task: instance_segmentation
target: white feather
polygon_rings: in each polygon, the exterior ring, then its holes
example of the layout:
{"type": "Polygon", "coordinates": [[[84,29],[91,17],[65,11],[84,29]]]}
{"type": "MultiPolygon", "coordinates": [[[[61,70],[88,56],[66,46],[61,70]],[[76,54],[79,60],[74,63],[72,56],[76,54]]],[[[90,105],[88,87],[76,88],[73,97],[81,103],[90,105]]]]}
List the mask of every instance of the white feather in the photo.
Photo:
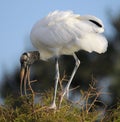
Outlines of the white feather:
{"type": "Polygon", "coordinates": [[[75,14],[71,11],[55,11],[53,12],[52,12],[42,19],[35,24],[32,29],[31,34],[30,36],[33,44],[40,52],[41,56],[41,59],[46,60],[54,56],[58,56],[63,54],[70,55],[79,50],[84,50],[89,52],[93,52],[94,51],[98,53],[103,53],[107,50],[107,46],[108,44],[106,39],[103,35],[99,34],[102,33],[104,31],[104,27],[102,21],[99,19],[93,16],[89,15],[85,16],[81,16],[77,14],[75,14]],[[89,20],[93,20],[99,24],[100,25],[98,25],[91,21],[89,20]]]}

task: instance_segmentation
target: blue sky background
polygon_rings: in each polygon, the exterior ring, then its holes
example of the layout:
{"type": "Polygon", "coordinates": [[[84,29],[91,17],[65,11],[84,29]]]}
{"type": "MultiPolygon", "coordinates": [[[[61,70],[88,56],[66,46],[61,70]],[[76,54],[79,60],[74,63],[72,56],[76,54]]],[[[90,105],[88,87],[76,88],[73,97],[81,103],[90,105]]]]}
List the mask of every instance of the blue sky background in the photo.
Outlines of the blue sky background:
{"type": "Polygon", "coordinates": [[[103,22],[105,26],[105,34],[110,35],[112,34],[112,29],[109,22],[109,18],[107,14],[108,10],[109,11],[113,14],[115,14],[119,13],[120,9],[120,0],[98,0],[100,1],[94,0],[45,0],[0,0],[0,51],[0,80],[2,77],[3,73],[7,71],[8,72],[12,73],[12,70],[16,67],[20,65],[19,62],[19,58],[22,53],[26,50],[31,48],[29,47],[32,47],[31,43],[29,39],[29,34],[34,23],[38,20],[46,15],[50,12],[54,10],[71,10],[78,14],[82,15],[87,14],[91,14],[96,16],[103,20],[103,22]]]}

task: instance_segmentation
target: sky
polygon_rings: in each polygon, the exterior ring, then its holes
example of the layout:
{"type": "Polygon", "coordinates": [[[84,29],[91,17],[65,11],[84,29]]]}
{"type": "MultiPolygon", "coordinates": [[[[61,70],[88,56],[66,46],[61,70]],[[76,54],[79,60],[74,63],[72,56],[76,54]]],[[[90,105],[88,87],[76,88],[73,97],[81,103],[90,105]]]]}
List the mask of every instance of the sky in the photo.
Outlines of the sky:
{"type": "Polygon", "coordinates": [[[110,35],[111,35],[112,31],[109,21],[108,11],[113,14],[117,14],[119,11],[120,4],[120,0],[98,0],[100,1],[94,0],[44,0],[0,0],[0,43],[1,41],[0,48],[0,79],[1,81],[3,75],[5,72],[12,73],[12,71],[14,71],[16,67],[20,67],[20,65],[19,60],[22,53],[27,50],[31,50],[33,49],[29,37],[30,32],[32,27],[35,23],[37,21],[48,14],[48,13],[53,11],[56,10],[71,10],[75,13],[82,15],[87,15],[89,14],[94,15],[101,19],[103,21],[105,28],[105,34],[110,35]]]}

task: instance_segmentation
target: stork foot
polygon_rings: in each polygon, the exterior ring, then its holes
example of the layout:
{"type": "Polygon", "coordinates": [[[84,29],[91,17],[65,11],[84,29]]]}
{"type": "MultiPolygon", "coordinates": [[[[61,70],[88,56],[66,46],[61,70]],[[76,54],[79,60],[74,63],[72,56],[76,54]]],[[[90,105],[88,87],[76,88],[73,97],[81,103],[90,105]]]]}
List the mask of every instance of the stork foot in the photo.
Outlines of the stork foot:
{"type": "Polygon", "coordinates": [[[56,108],[57,108],[55,103],[52,103],[49,107],[49,109],[53,109],[56,110],[56,108]]]}

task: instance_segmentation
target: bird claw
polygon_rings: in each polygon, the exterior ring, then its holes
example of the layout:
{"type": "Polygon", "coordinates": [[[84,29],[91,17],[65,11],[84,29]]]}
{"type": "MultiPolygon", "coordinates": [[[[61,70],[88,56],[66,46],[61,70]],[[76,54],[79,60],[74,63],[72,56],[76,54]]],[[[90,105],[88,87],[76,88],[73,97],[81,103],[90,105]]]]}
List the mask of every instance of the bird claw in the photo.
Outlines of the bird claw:
{"type": "Polygon", "coordinates": [[[57,108],[55,103],[52,103],[49,108],[49,109],[53,109],[56,110],[56,108],[57,108]]]}

